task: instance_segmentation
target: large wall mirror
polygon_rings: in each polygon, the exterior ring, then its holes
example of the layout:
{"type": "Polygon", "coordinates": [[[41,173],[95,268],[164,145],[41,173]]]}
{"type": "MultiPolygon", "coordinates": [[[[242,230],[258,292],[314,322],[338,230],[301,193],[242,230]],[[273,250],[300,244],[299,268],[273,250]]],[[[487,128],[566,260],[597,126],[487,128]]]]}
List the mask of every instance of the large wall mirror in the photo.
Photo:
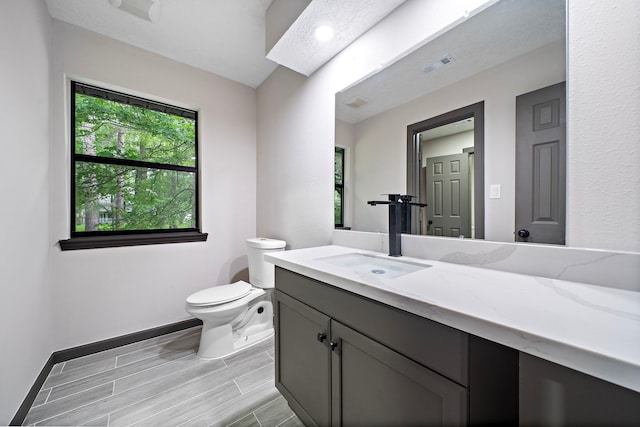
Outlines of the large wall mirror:
{"type": "Polygon", "coordinates": [[[426,210],[443,208],[432,201],[428,208],[416,210],[412,216],[412,233],[486,239],[497,241],[513,241],[515,202],[515,120],[516,97],[565,80],[565,0],[501,0],[455,26],[376,74],[336,94],[336,145],[346,149],[348,182],[344,185],[345,225],[354,230],[387,232],[386,210],[372,208],[365,203],[387,193],[409,194],[423,198],[428,178],[425,169],[440,167],[433,162],[450,160],[468,170],[465,187],[458,190],[469,192],[458,207],[466,219],[460,226],[434,224],[426,210]],[[489,188],[500,192],[489,194],[489,188]]]}

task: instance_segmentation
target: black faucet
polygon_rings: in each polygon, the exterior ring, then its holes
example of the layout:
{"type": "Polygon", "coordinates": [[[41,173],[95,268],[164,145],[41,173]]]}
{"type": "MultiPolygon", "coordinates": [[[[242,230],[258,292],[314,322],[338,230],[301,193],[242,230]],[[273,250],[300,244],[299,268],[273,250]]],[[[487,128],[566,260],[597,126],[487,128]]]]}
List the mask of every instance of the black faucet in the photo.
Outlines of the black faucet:
{"type": "Polygon", "coordinates": [[[372,206],[380,204],[389,205],[389,256],[398,257],[402,255],[401,246],[401,241],[402,219],[404,215],[406,227],[410,227],[410,206],[418,206],[423,207],[428,205],[424,204],[411,202],[413,196],[396,194],[389,194],[387,201],[368,201],[367,203],[372,206]]]}

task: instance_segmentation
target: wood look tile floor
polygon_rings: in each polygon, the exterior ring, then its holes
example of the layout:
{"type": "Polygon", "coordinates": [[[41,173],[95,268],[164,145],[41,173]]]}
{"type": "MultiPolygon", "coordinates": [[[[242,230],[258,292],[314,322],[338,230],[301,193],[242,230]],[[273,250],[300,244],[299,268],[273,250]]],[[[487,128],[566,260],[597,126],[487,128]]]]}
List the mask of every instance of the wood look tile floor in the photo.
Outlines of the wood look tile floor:
{"type": "Polygon", "coordinates": [[[196,355],[199,341],[200,327],[196,327],[60,363],[54,366],[28,413],[23,425],[72,426],[252,426],[258,427],[275,426],[303,426],[274,386],[274,351],[273,337],[226,358],[208,361],[198,359],[196,355]]]}

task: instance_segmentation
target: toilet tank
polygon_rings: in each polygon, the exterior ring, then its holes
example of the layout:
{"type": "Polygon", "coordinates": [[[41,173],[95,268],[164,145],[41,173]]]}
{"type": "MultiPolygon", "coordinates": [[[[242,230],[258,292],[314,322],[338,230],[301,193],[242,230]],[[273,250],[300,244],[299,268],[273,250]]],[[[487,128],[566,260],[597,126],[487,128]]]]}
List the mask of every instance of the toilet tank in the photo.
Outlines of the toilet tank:
{"type": "Polygon", "coordinates": [[[284,251],[286,245],[286,241],[266,238],[252,238],[246,240],[248,256],[249,280],[252,285],[262,288],[273,288],[275,284],[275,265],[264,261],[264,253],[284,251]]]}

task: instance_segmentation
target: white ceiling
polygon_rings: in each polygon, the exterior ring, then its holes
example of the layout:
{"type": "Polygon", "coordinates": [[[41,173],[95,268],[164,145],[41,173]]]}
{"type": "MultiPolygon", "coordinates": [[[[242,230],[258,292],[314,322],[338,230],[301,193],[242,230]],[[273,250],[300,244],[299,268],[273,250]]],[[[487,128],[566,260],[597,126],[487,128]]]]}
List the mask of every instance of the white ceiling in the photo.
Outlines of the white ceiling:
{"type": "Polygon", "coordinates": [[[565,39],[565,0],[501,0],[438,37],[412,53],[364,81],[336,95],[336,117],[350,123],[355,123],[457,82],[550,43],[565,39]],[[455,58],[455,62],[428,73],[424,73],[424,68],[449,54],[455,58]],[[355,110],[347,105],[357,98],[364,98],[368,103],[355,110]]]}
{"type": "MultiPolygon", "coordinates": [[[[278,65],[265,57],[265,12],[273,0],[159,0],[161,11],[159,20],[154,23],[130,14],[112,6],[108,0],[44,0],[53,18],[84,28],[198,68],[202,69],[255,88],[261,84],[278,65]]],[[[335,20],[338,29],[350,26],[357,27],[361,34],[405,0],[350,0],[346,2],[361,13],[344,13],[343,2],[334,0],[313,0],[311,17],[335,20]]],[[[293,55],[309,51],[308,45],[298,46],[288,44],[288,52],[293,55]]],[[[308,37],[294,36],[294,41],[308,42],[308,37]]],[[[286,66],[287,62],[278,61],[286,66]]]]}
{"type": "Polygon", "coordinates": [[[270,51],[267,57],[304,75],[309,76],[325,63],[405,1],[406,0],[350,0],[346,1],[326,0],[313,0],[270,51]],[[331,26],[336,33],[331,40],[321,41],[317,40],[314,35],[314,29],[323,24],[331,26]]]}
{"type": "Polygon", "coordinates": [[[108,0],[45,0],[51,16],[56,19],[88,29],[112,38],[219,75],[255,88],[276,68],[277,64],[265,58],[265,12],[272,0],[160,0],[161,16],[157,23],[152,23],[111,6],[108,0]]]}

